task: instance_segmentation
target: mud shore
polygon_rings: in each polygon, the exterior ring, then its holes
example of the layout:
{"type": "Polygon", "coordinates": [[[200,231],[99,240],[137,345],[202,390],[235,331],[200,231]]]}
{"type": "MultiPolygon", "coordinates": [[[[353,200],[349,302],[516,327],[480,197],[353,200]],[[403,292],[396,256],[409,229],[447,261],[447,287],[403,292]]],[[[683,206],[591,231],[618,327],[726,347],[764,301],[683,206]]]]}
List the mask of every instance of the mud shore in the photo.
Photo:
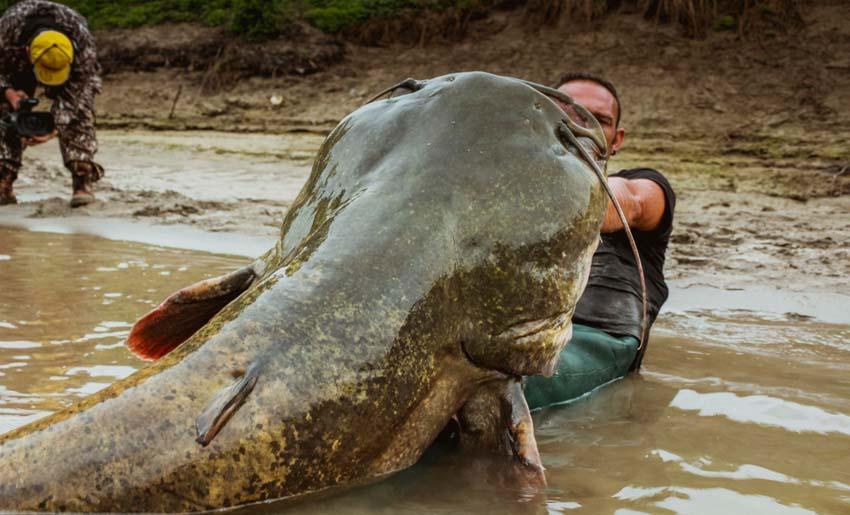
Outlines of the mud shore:
{"type": "MultiPolygon", "coordinates": [[[[132,39],[120,31],[96,35],[110,64],[98,105],[100,154],[108,175],[97,187],[98,203],[73,211],[67,206],[71,180],[61,165],[55,142],[29,149],[16,187],[21,205],[0,207],[0,223],[46,230],[80,231],[151,243],[174,244],[250,256],[275,238],[281,219],[309,173],[313,156],[326,133],[344,116],[377,91],[407,76],[422,78],[460,70],[481,69],[549,83],[566,70],[587,70],[607,75],[621,90],[627,141],[608,169],[649,166],[667,173],[678,195],[675,229],[666,271],[669,277],[684,284],[736,288],[753,285],[850,293],[850,110],[850,89],[846,84],[850,51],[850,28],[843,22],[849,13],[844,1],[813,1],[805,15],[806,26],[797,33],[777,32],[738,42],[735,32],[713,32],[704,40],[685,39],[674,26],[660,26],[625,11],[588,26],[566,25],[530,32],[517,11],[497,12],[472,24],[469,35],[460,43],[432,43],[425,46],[364,47],[310,35],[304,41],[315,66],[280,74],[235,74],[228,83],[210,83],[209,73],[177,51],[194,39],[213,46],[217,33],[205,29],[169,26],[137,31],[132,39]]],[[[289,52],[289,47],[276,43],[275,52],[289,52]]]]}
{"type": "MultiPolygon", "coordinates": [[[[58,161],[58,148],[54,142],[29,150],[17,187],[19,205],[0,207],[0,223],[47,231],[89,233],[119,239],[256,257],[275,240],[283,217],[310,171],[311,157],[323,138],[312,134],[266,135],[239,135],[204,132],[101,132],[101,138],[108,175],[97,186],[98,203],[74,210],[69,207],[70,177],[58,161]]],[[[668,277],[685,286],[709,286],[728,289],[769,286],[790,290],[850,293],[850,223],[850,195],[812,197],[802,201],[759,189],[757,183],[732,173],[706,181],[701,173],[682,171],[674,164],[658,167],[669,171],[678,198],[674,233],[666,270],[668,277]]],[[[644,165],[646,161],[625,151],[612,162],[611,169],[644,165]]]]}

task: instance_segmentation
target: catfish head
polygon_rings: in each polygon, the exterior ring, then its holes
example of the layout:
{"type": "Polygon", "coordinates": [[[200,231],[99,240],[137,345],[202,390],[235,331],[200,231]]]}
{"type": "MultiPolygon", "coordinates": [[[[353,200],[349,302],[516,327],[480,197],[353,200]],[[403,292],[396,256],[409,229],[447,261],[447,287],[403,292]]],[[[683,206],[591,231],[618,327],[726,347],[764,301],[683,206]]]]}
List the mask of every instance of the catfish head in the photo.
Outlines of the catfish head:
{"type": "MultiPolygon", "coordinates": [[[[452,74],[423,81],[407,80],[389,90],[390,98],[368,104],[346,117],[325,141],[318,154],[311,175],[283,222],[280,240],[274,249],[244,270],[182,290],[136,324],[129,340],[130,348],[145,357],[158,358],[187,338],[225,305],[250,287],[280,281],[282,290],[290,278],[308,276],[321,287],[324,311],[359,311],[358,319],[401,320],[399,327],[386,322],[384,338],[390,348],[419,348],[432,354],[455,354],[485,373],[481,377],[503,381],[514,398],[520,376],[553,373],[560,352],[570,337],[572,311],[585,285],[607,201],[600,178],[608,154],[602,130],[592,115],[560,92],[521,80],[479,72],[452,74]],[[378,298],[391,299],[367,313],[363,309],[378,298]]],[[[354,320],[349,320],[350,333],[361,334],[354,320]]],[[[387,359],[393,366],[401,360],[387,359]]]]}
{"type": "Polygon", "coordinates": [[[439,299],[459,316],[446,317],[457,324],[458,337],[467,358],[477,366],[515,376],[553,373],[560,352],[570,337],[572,311],[586,284],[607,200],[599,172],[606,165],[607,149],[601,128],[591,114],[558,91],[516,79],[475,72],[449,75],[425,81],[406,80],[392,90],[391,105],[394,110],[408,109],[417,111],[420,129],[428,133],[426,146],[440,155],[419,191],[436,200],[430,209],[452,214],[444,219],[448,235],[439,241],[453,266],[436,290],[449,297],[439,299]]]}
{"type": "Polygon", "coordinates": [[[440,245],[453,265],[426,298],[445,323],[454,324],[453,335],[467,360],[478,368],[493,372],[468,398],[456,416],[464,445],[500,451],[513,456],[543,479],[531,418],[521,390],[520,376],[554,373],[560,352],[570,338],[572,312],[586,284],[607,200],[603,175],[608,151],[599,123],[586,110],[554,90],[520,80],[481,73],[463,73],[422,81],[404,81],[387,101],[418,110],[421,128],[429,133],[428,145],[440,152],[439,164],[420,189],[438,201],[431,209],[452,214],[443,218],[448,233],[430,245],[440,245]]]}
{"type": "Polygon", "coordinates": [[[412,306],[427,306],[445,338],[459,341],[467,358],[478,366],[516,376],[552,373],[560,352],[571,334],[571,313],[585,286],[607,199],[598,172],[606,167],[607,149],[602,130],[592,115],[560,92],[521,80],[479,72],[466,72],[419,81],[409,79],[390,89],[391,98],[368,104],[345,118],[326,140],[315,159],[313,172],[284,220],[278,245],[246,269],[181,290],[164,303],[170,310],[157,309],[138,322],[129,340],[130,348],[143,357],[156,359],[174,348],[247,288],[275,276],[291,276],[302,270],[321,270],[325,288],[349,291],[346,298],[384,296],[394,289],[410,301],[398,307],[408,319],[412,306]],[[151,326],[156,332],[148,339],[144,333],[151,326]],[[185,306],[193,304],[190,317],[185,306]]]}

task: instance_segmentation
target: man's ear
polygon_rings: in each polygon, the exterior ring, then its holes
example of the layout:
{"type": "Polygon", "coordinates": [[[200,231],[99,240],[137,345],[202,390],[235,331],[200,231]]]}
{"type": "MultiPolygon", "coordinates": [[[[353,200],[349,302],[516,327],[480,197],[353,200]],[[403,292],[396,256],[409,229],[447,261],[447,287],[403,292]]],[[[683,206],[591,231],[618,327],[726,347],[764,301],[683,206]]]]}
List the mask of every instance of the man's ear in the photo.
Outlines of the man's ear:
{"type": "Polygon", "coordinates": [[[625,129],[621,127],[617,128],[612,142],[611,143],[611,155],[615,155],[621,146],[625,136],[625,129]]]}

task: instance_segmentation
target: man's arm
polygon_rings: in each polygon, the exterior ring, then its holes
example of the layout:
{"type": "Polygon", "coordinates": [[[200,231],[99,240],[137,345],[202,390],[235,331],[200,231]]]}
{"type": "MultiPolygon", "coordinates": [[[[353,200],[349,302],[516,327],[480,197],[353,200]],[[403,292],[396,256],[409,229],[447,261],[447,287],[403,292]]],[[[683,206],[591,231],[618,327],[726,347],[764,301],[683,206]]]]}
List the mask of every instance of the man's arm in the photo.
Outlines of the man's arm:
{"type": "MultiPolygon", "coordinates": [[[[665,195],[661,187],[654,181],[647,179],[627,179],[620,177],[609,177],[608,184],[623,210],[630,228],[642,231],[650,231],[658,227],[663,218],[666,205],[665,195]]],[[[606,233],[623,230],[623,225],[610,199],[602,226],[601,232],[606,233]]]]}

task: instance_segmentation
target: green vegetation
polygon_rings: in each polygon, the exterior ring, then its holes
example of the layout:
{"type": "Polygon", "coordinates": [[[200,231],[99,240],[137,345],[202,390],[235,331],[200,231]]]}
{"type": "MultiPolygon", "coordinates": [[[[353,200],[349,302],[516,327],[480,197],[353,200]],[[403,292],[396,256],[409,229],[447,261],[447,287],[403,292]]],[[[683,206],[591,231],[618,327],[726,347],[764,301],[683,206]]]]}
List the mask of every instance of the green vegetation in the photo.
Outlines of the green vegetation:
{"type": "MultiPolygon", "coordinates": [[[[476,5],[491,3],[483,0],[226,0],[58,0],[86,16],[92,28],[126,28],[180,22],[198,22],[212,26],[225,26],[234,32],[255,40],[269,39],[285,31],[287,26],[298,20],[306,20],[325,32],[336,33],[355,27],[369,20],[394,17],[406,12],[428,11],[440,11],[450,8],[464,9],[476,5]]],[[[12,0],[0,0],[0,9],[5,9],[16,2],[12,0]]]]}
{"type": "Polygon", "coordinates": [[[704,37],[710,28],[717,30],[738,30],[739,35],[745,36],[747,32],[775,28],[782,29],[802,23],[801,10],[804,0],[526,0],[526,12],[535,23],[543,25],[557,24],[565,19],[587,22],[605,15],[628,4],[642,12],[645,17],[660,22],[678,23],[689,37],[704,37]]]}
{"type": "Polygon", "coordinates": [[[395,17],[405,12],[414,13],[418,11],[433,11],[438,12],[453,8],[462,10],[478,6],[496,3],[492,1],[476,0],[462,0],[458,1],[444,0],[311,0],[308,7],[304,12],[305,17],[318,28],[326,32],[334,33],[351,28],[374,19],[386,19],[395,17]]]}
{"type": "MultiPolygon", "coordinates": [[[[91,26],[98,28],[119,28],[136,27],[144,25],[153,25],[170,22],[200,22],[215,25],[221,25],[229,21],[231,8],[235,2],[227,0],[100,0],[59,0],[59,2],[70,6],[87,17],[91,26]]],[[[4,9],[16,3],[14,0],[0,0],[0,6],[4,9]]]]}
{"type": "MultiPolygon", "coordinates": [[[[636,5],[649,18],[662,22],[678,22],[688,35],[699,37],[712,27],[718,30],[737,28],[742,31],[756,20],[799,20],[799,7],[802,0],[530,0],[523,2],[511,0],[128,0],[58,0],[85,14],[93,28],[128,28],[174,22],[197,22],[213,26],[223,26],[251,40],[270,39],[285,32],[294,22],[305,21],[330,34],[355,30],[371,21],[413,17],[421,13],[463,12],[500,5],[525,5],[525,11],[531,21],[540,24],[552,24],[567,19],[588,21],[606,15],[626,3],[636,5]]],[[[0,8],[4,9],[16,2],[12,0],[0,0],[0,8]]]]}

